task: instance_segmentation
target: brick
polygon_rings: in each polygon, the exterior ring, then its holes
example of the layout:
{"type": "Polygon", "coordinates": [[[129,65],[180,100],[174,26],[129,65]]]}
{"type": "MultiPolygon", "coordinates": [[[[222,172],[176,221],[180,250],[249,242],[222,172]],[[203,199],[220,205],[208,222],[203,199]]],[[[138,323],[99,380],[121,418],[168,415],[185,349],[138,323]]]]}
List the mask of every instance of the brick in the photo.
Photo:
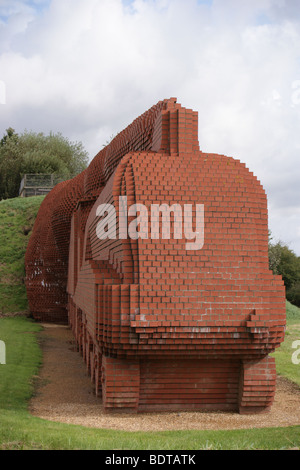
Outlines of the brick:
{"type": "MultiPolygon", "coordinates": [[[[259,181],[239,160],[221,155],[203,153],[198,148],[198,113],[183,107],[173,98],[158,103],[136,119],[93,158],[88,168],[74,179],[57,185],[42,202],[25,257],[27,294],[31,312],[35,320],[69,324],[95,386],[96,394],[102,397],[105,410],[137,411],[193,409],[235,410],[241,413],[268,411],[273,402],[276,385],[276,371],[274,359],[268,356],[283,342],[285,323],[285,293],[282,279],[271,272],[268,265],[268,228],[267,197],[259,181]],[[196,204],[204,204],[204,244],[201,250],[186,251],[186,237],[178,238],[179,229],[171,218],[170,239],[151,239],[149,223],[147,237],[134,240],[129,238],[99,239],[96,232],[98,222],[97,209],[100,204],[114,204],[117,216],[117,230],[126,227],[120,218],[119,196],[126,196],[128,207],[139,202],[150,210],[151,204],[189,204],[193,208],[189,229],[195,231],[196,204]]],[[[161,217],[155,223],[160,227],[161,217]]],[[[128,217],[130,223],[136,217],[128,217]]]]}

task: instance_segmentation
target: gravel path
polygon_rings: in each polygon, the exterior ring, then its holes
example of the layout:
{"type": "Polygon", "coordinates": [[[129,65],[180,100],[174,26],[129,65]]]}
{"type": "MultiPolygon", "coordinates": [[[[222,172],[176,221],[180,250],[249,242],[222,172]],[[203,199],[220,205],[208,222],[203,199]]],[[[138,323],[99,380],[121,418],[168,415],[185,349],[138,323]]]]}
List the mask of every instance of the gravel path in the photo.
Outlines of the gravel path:
{"type": "Polygon", "coordinates": [[[273,407],[269,413],[257,415],[241,415],[229,412],[185,412],[133,414],[111,414],[104,413],[100,399],[95,396],[92,385],[82,358],[79,353],[75,351],[73,335],[68,327],[48,324],[43,324],[43,330],[40,334],[40,339],[44,360],[39,376],[35,378],[36,388],[35,396],[30,403],[30,412],[34,415],[52,421],[82,425],[88,427],[132,431],[200,430],[255,428],[300,425],[300,388],[285,379],[278,377],[277,390],[273,407]]]}

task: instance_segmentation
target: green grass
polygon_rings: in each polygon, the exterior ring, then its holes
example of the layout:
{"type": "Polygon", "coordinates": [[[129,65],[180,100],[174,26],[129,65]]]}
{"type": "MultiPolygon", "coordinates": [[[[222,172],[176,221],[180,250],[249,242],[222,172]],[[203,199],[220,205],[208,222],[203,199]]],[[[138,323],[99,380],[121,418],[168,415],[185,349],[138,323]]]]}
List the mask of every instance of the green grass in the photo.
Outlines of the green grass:
{"type": "Polygon", "coordinates": [[[300,323],[300,308],[291,304],[289,301],[286,301],[286,311],[287,325],[300,323]]]}
{"type": "Polygon", "coordinates": [[[25,312],[28,306],[24,281],[25,272],[24,267],[24,256],[36,215],[44,196],[39,196],[28,198],[17,198],[0,201],[0,314],[16,312],[25,312]]]}
{"type": "Polygon", "coordinates": [[[291,357],[295,350],[291,347],[294,341],[300,340],[300,310],[298,307],[294,306],[287,301],[286,303],[287,327],[285,335],[285,339],[278,350],[277,349],[273,355],[276,360],[276,365],[277,373],[287,378],[300,386],[300,364],[293,364],[291,357]]]}
{"type": "Polygon", "coordinates": [[[256,450],[275,450],[299,447],[300,441],[300,426],[281,428],[275,428],[223,431],[180,431],[158,432],[131,432],[86,428],[80,426],[60,424],[46,421],[32,417],[24,413],[16,417],[7,413],[0,417],[1,424],[0,435],[0,449],[30,449],[53,450],[174,450],[256,450]]]}
{"type": "Polygon", "coordinates": [[[0,406],[1,410],[13,410],[14,412],[27,409],[27,402],[32,395],[33,391],[33,386],[32,377],[37,374],[42,360],[42,354],[35,333],[39,331],[41,327],[33,321],[21,316],[12,318],[0,318],[0,339],[6,344],[6,365],[0,365],[0,406]]]}

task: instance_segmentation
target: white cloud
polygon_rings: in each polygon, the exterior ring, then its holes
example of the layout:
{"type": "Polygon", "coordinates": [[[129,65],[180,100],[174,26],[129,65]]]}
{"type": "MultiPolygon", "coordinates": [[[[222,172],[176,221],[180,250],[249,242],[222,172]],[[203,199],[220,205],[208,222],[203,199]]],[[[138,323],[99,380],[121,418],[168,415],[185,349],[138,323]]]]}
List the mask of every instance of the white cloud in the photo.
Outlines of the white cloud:
{"type": "Polygon", "coordinates": [[[297,216],[290,216],[292,210],[296,214],[300,198],[299,179],[300,61],[299,5],[295,0],[254,0],[248,3],[235,0],[218,0],[201,2],[196,0],[126,0],[55,0],[17,1],[0,0],[0,81],[6,85],[6,105],[0,108],[0,133],[10,126],[21,132],[26,128],[38,131],[60,131],[73,140],[81,140],[93,157],[111,135],[121,130],[140,114],[161,99],[176,95],[180,103],[199,112],[199,142],[202,150],[230,155],[240,159],[256,174],[266,188],[270,203],[270,222],[273,235],[283,240],[291,240],[292,246],[300,255],[299,226],[297,216]]]}

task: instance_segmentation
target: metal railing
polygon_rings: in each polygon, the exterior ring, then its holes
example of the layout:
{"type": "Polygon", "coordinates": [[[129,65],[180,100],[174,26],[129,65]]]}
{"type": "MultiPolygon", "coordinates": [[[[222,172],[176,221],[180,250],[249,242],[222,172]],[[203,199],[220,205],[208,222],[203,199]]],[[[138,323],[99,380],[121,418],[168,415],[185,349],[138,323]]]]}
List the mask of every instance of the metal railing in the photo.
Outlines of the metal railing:
{"type": "Polygon", "coordinates": [[[73,178],[74,175],[64,175],[64,176],[53,174],[25,174],[21,181],[19,191],[19,197],[26,197],[38,195],[44,195],[50,192],[53,187],[59,183],[67,180],[73,178]]]}

